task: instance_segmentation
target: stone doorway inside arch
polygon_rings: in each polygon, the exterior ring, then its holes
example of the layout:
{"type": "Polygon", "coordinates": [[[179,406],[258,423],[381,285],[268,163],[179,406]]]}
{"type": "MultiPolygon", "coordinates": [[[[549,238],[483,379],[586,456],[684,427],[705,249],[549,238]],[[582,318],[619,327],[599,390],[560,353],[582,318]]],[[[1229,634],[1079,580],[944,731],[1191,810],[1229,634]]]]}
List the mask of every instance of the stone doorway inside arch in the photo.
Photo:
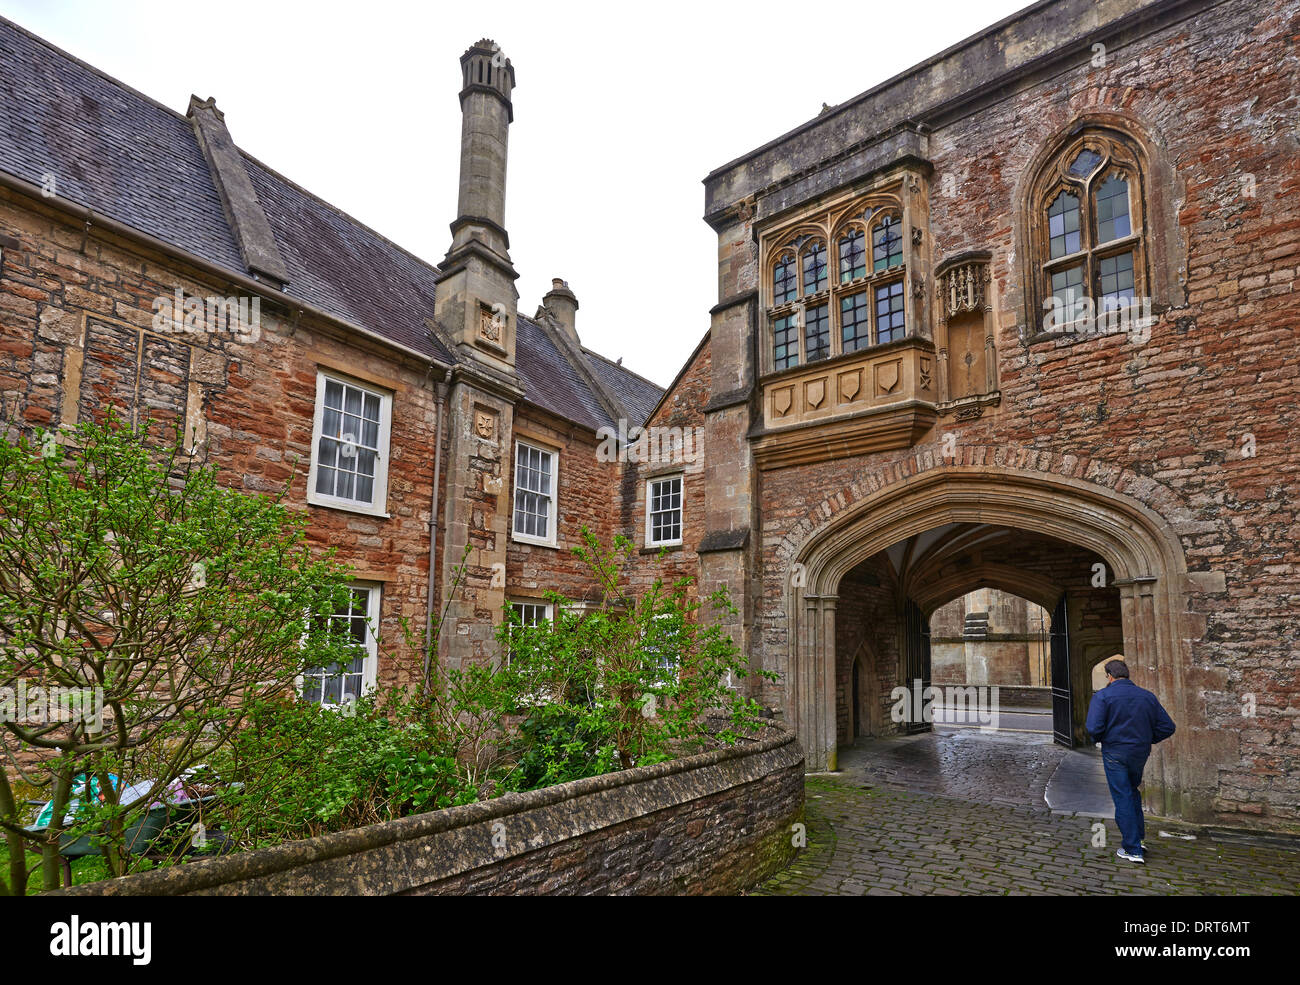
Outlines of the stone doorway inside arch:
{"type": "MultiPolygon", "coordinates": [[[[841,752],[854,752],[864,742],[930,740],[900,770],[941,761],[961,743],[938,744],[925,714],[925,687],[934,683],[932,616],[942,607],[973,592],[996,590],[1031,602],[1054,616],[1049,634],[1049,673],[1053,690],[1053,736],[1024,753],[1030,759],[1067,754],[1064,745],[1088,742],[1084,724],[1096,661],[1123,652],[1137,680],[1157,693],[1180,726],[1178,735],[1152,752],[1144,791],[1152,812],[1181,817],[1198,811],[1213,778],[1194,753],[1202,734],[1196,707],[1187,701],[1186,565],[1178,539],[1158,514],[1123,494],[1072,478],[1005,469],[939,468],[857,494],[804,537],[789,557],[800,577],[788,580],[786,705],[812,771],[840,768],[841,752]]],[[[1024,772],[994,764],[981,777],[977,768],[966,779],[976,796],[993,796],[996,780],[1024,772]]]]}
{"type": "Polygon", "coordinates": [[[918,734],[936,727],[1044,733],[1067,748],[1087,741],[1082,724],[1091,692],[1092,654],[1123,649],[1123,620],[1119,590],[1100,556],[1088,549],[1036,531],[994,524],[948,523],[904,539],[860,561],[841,578],[836,603],[837,737],[841,746],[850,746],[863,737],[918,734]]]}

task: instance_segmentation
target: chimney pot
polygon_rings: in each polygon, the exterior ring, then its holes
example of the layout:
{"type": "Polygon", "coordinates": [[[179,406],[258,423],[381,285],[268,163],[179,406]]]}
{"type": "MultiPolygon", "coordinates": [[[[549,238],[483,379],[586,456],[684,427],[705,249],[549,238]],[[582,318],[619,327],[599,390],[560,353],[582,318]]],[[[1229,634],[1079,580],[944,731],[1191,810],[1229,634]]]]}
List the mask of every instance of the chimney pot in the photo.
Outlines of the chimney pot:
{"type": "Polygon", "coordinates": [[[579,306],[578,301],[566,281],[561,278],[553,278],[551,291],[544,296],[543,305],[552,317],[575,343],[580,343],[576,328],[576,312],[579,306]]]}

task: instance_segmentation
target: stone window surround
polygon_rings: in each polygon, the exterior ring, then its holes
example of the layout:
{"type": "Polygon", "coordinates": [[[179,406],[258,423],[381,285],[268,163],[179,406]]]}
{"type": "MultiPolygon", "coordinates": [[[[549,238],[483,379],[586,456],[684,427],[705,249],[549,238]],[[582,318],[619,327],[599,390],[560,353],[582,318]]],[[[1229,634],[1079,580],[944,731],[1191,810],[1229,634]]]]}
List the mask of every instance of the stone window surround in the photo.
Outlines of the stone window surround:
{"type": "Polygon", "coordinates": [[[685,472],[679,469],[648,476],[644,481],[644,521],[645,527],[644,544],[646,549],[656,551],[662,548],[673,548],[683,546],[685,529],[685,472]],[[658,541],[654,540],[651,520],[652,490],[653,484],[673,479],[677,479],[679,483],[679,493],[680,503],[677,511],[679,515],[678,522],[681,535],[675,539],[658,541]]]}
{"type": "MultiPolygon", "coordinates": [[[[1045,240],[1037,238],[1045,232],[1045,214],[1040,218],[1036,208],[1044,192],[1043,185],[1057,176],[1053,166],[1081,136],[1097,133],[1124,145],[1133,156],[1139,187],[1130,190],[1134,226],[1141,226],[1145,293],[1150,296],[1154,315],[1185,304],[1184,279],[1188,246],[1185,232],[1177,223],[1177,204],[1186,193],[1185,181],[1174,169],[1157,126],[1124,110],[1088,111],[1077,115],[1041,143],[1038,150],[1027,164],[1016,204],[1016,264],[1024,289],[1022,293],[1022,337],[1027,346],[1046,341],[1055,343],[1069,334],[1040,331],[1043,313],[1042,267],[1038,257],[1047,255],[1045,240]]],[[[1081,338],[1096,337],[1089,333],[1081,338]]]]}
{"type": "Polygon", "coordinates": [[[875,310],[875,288],[897,281],[904,282],[905,304],[910,304],[906,285],[911,281],[908,242],[914,235],[906,225],[902,188],[906,177],[900,175],[881,186],[858,194],[837,204],[819,204],[761,235],[760,298],[763,314],[763,344],[760,351],[760,376],[765,377],[810,366],[806,358],[804,317],[799,317],[799,364],[775,369],[773,349],[775,323],[778,319],[822,304],[829,305],[830,350],[824,361],[843,356],[840,299],[867,291],[873,343],[852,351],[874,348],[876,327],[875,310]],[[878,272],[874,268],[874,231],[883,217],[891,216],[900,224],[903,241],[903,260],[878,272]],[[865,233],[866,275],[846,283],[840,283],[839,240],[855,228],[865,233]],[[815,295],[802,292],[803,253],[812,242],[821,240],[826,246],[827,286],[815,295]],[[800,289],[795,301],[780,305],[775,304],[773,274],[781,255],[792,252],[796,255],[795,271],[800,289]],[[867,207],[874,211],[866,224],[859,218],[867,207]],[[795,247],[793,242],[804,235],[810,240],[795,247]]]}
{"type": "Polygon", "coordinates": [[[559,506],[559,473],[560,451],[558,447],[543,443],[531,437],[515,436],[515,447],[511,460],[512,467],[515,471],[512,481],[512,492],[510,502],[510,534],[511,540],[518,543],[558,549],[559,506]],[[549,499],[551,507],[549,519],[548,537],[542,538],[520,532],[517,527],[517,515],[515,503],[517,490],[517,462],[518,450],[520,446],[534,449],[550,457],[551,469],[551,479],[549,499]]]}
{"type": "Polygon", "coordinates": [[[340,372],[318,363],[312,433],[311,462],[307,485],[307,502],[313,505],[387,519],[392,516],[387,510],[388,475],[393,399],[393,390],[340,372]],[[381,398],[379,440],[375,477],[374,496],[371,504],[328,495],[316,492],[317,464],[323,419],[325,387],[326,381],[333,381],[362,390],[381,398]]]}
{"type": "MultiPolygon", "coordinates": [[[[362,589],[368,592],[366,617],[368,624],[366,651],[363,665],[362,694],[356,695],[357,699],[374,690],[377,685],[378,655],[378,637],[377,630],[382,609],[383,593],[383,585],[382,581],[357,579],[350,582],[349,589],[362,589]]],[[[298,675],[295,681],[295,692],[302,697],[304,685],[304,675],[298,675]]],[[[342,704],[327,704],[321,703],[321,707],[336,710],[342,708],[342,704]]]]}
{"type": "MultiPolygon", "coordinates": [[[[1102,259],[1128,253],[1133,256],[1134,293],[1138,298],[1149,295],[1143,236],[1146,225],[1145,180],[1137,150],[1120,133],[1090,126],[1058,147],[1047,164],[1039,170],[1034,181],[1032,225],[1034,232],[1032,243],[1035,256],[1037,295],[1043,304],[1052,297],[1051,272],[1083,266],[1083,295],[1096,301],[1100,291],[1097,267],[1102,259]],[[1098,240],[1096,207],[1098,189],[1109,177],[1119,177],[1127,183],[1128,213],[1131,228],[1127,235],[1104,242],[1098,240]],[[1050,230],[1046,217],[1053,203],[1062,192],[1076,197],[1080,220],[1080,249],[1053,259],[1049,244],[1050,230]],[[1070,164],[1084,151],[1093,151],[1101,160],[1082,178],[1070,171],[1070,164]]],[[[1044,314],[1040,309],[1035,327],[1042,327],[1044,314]]]]}

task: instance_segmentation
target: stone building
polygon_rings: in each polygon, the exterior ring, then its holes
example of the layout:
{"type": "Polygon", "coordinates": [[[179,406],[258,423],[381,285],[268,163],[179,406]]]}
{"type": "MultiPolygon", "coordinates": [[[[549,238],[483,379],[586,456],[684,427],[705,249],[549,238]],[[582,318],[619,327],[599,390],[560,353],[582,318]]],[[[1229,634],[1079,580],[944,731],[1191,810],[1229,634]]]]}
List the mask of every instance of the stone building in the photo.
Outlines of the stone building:
{"type": "Polygon", "coordinates": [[[591,589],[568,551],[583,525],[645,545],[630,577],[650,578],[651,556],[667,549],[669,570],[730,591],[740,610],[728,629],[753,662],[781,679],[744,684],[799,732],[811,769],[835,768],[839,749],[862,736],[924,726],[892,718],[893,688],[933,680],[932,618],[955,600],[988,589],[1044,610],[1057,739],[1079,743],[1095,663],[1123,652],[1138,682],[1157,691],[1180,728],[1147,767],[1147,803],[1158,813],[1233,824],[1300,828],[1300,736],[1297,676],[1297,325],[1293,288],[1300,260],[1300,65],[1294,53],[1300,10],[1295,0],[1055,0],[1028,8],[710,173],[705,180],[705,219],[719,236],[718,300],[707,332],[666,391],[581,346],[575,292],[559,279],[532,319],[519,313],[503,203],[515,68],[486,40],[461,56],[461,182],[449,253],[435,266],[410,255],[238,150],[211,99],[180,116],[5,22],[0,120],[0,368],[8,413],[33,426],[64,427],[110,402],[188,421],[249,491],[290,487],[316,538],[355,564],[378,634],[363,662],[366,681],[405,679],[417,658],[396,641],[401,617],[423,620],[469,547],[468,577],[443,640],[443,660],[497,660],[492,634],[506,602],[543,619],[548,587],[579,598],[591,589]],[[156,321],[158,299],[258,298],[259,332],[195,332],[156,321]],[[678,441],[676,455],[624,454],[639,425],[678,441]],[[349,410],[366,441],[340,426],[349,410]]]}

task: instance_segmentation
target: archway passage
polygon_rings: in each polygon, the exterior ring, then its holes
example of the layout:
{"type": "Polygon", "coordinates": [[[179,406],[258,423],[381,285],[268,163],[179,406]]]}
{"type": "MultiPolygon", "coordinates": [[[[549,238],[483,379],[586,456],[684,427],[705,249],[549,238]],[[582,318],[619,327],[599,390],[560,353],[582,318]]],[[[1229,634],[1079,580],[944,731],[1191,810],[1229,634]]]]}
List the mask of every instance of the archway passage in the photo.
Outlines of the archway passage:
{"type": "Polygon", "coordinates": [[[899,541],[856,564],[840,582],[836,609],[837,745],[849,745],[862,735],[914,734],[928,730],[945,707],[955,708],[961,719],[996,728],[1001,706],[1014,707],[1042,698],[1051,714],[1048,730],[1066,747],[1088,741],[1083,728],[1095,654],[1123,649],[1123,624],[1119,589],[1112,583],[1106,562],[1095,552],[1034,530],[981,523],[947,523],[899,541]],[[987,609],[963,609],[960,629],[952,623],[957,605],[968,601],[987,609]],[[1036,650],[1027,624],[1033,617],[1040,621],[1036,650]],[[863,653],[873,655],[864,669],[863,653]]]}
{"type": "Polygon", "coordinates": [[[1122,651],[1134,671],[1160,694],[1171,714],[1191,726],[1156,749],[1148,769],[1146,790],[1153,811],[1179,816],[1202,790],[1183,789],[1183,775],[1196,776],[1197,787],[1207,786],[1190,743],[1200,722],[1187,695],[1184,678],[1188,642],[1183,628],[1186,567],[1180,544],[1167,523],[1150,508],[1122,493],[1067,476],[973,465],[930,469],[835,502],[822,515],[831,517],[791,549],[787,563],[798,564],[801,577],[788,585],[787,707],[812,769],[836,768],[839,745],[852,740],[852,702],[858,702],[859,734],[888,735],[900,724],[891,714],[893,689],[930,642],[906,631],[911,606],[925,614],[975,588],[994,587],[1030,600],[1054,613],[1063,597],[1069,632],[1061,636],[1069,659],[1070,707],[1061,728],[1075,741],[1082,741],[1091,666],[1104,655],[1122,651]],[[859,663],[859,687],[852,688],[853,663],[859,663]]]}

